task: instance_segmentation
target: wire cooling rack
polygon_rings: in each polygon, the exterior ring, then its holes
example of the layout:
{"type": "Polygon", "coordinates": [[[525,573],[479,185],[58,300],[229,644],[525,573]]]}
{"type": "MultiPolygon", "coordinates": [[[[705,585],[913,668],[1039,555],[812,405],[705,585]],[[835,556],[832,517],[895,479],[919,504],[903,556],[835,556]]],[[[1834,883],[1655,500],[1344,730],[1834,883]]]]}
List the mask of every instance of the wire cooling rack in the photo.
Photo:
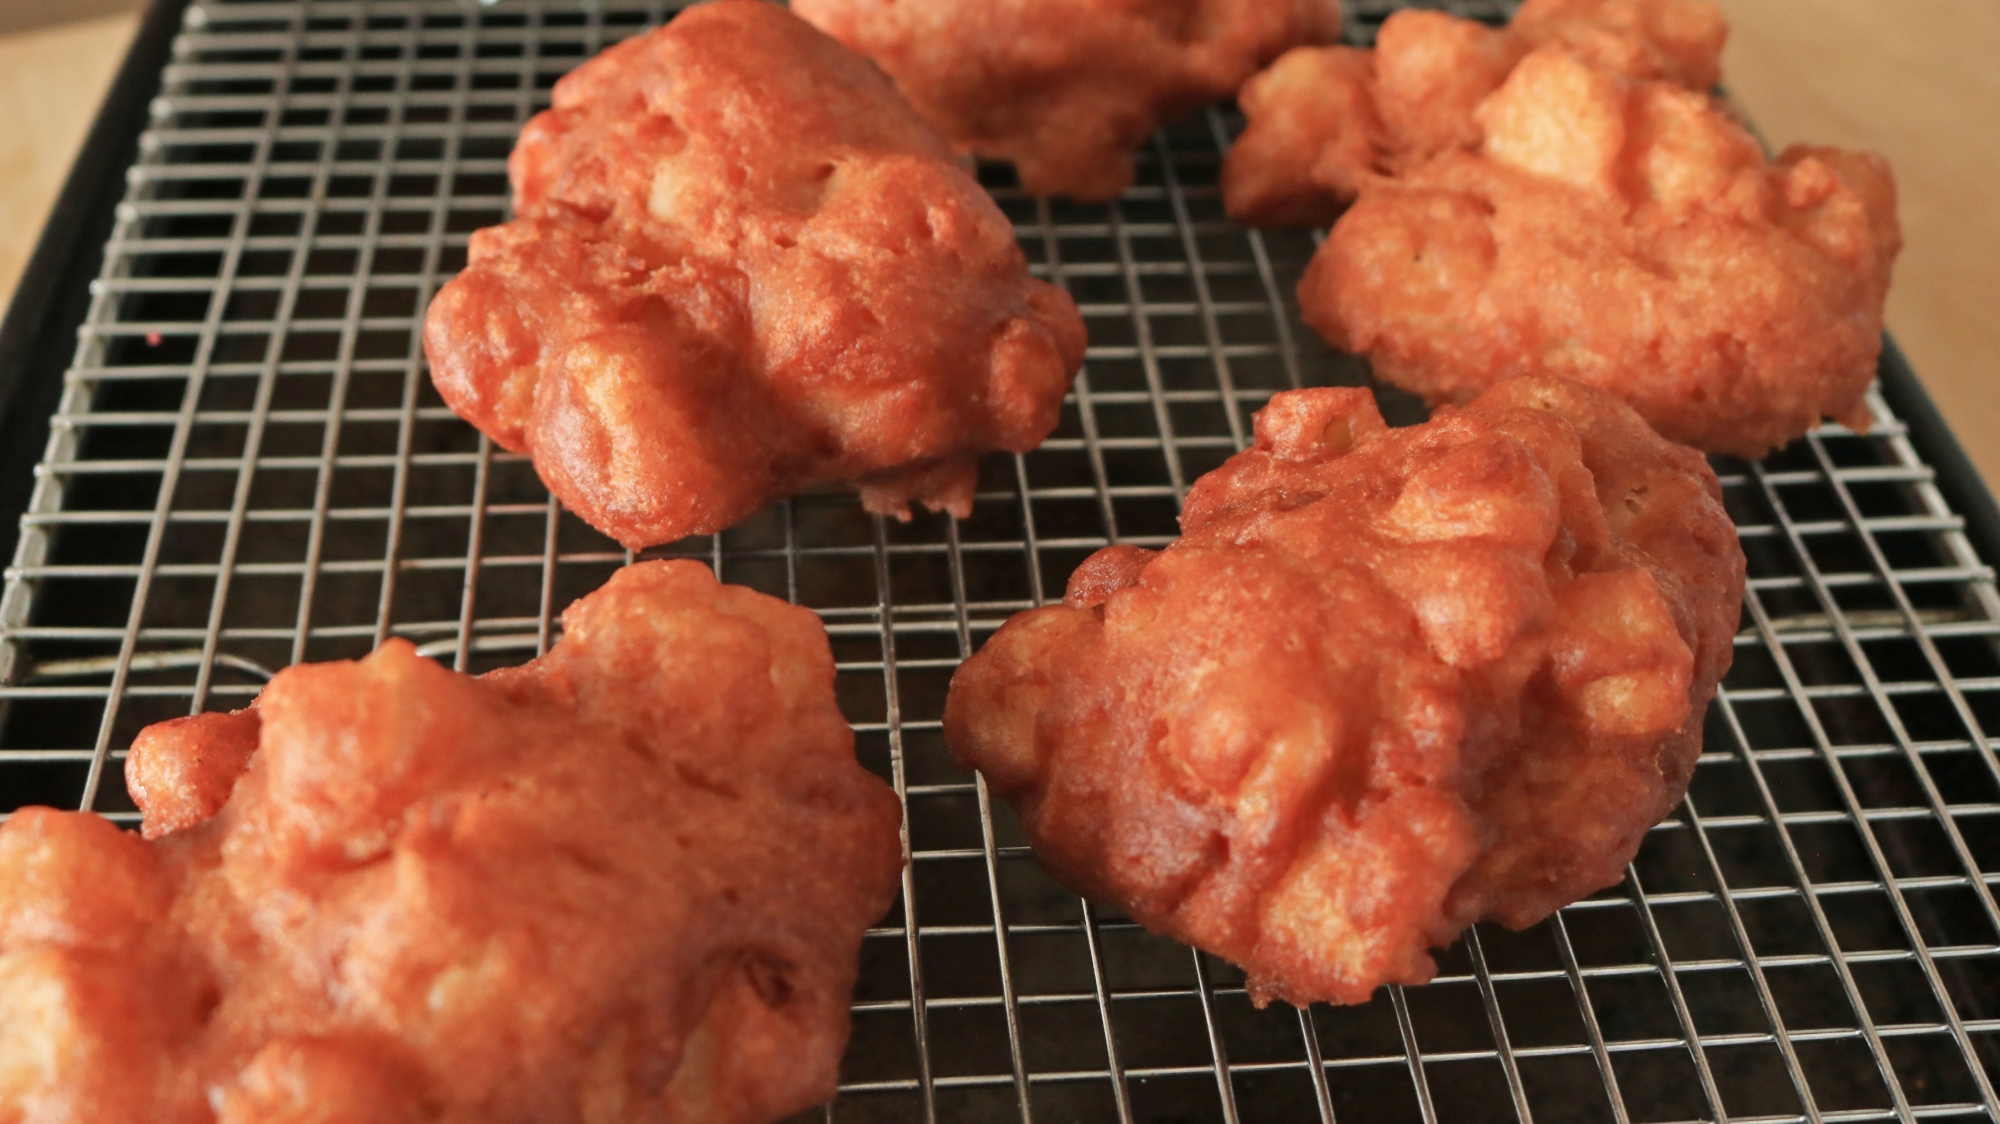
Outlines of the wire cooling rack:
{"type": "MultiPolygon", "coordinates": [[[[1073,292],[1090,323],[1089,359],[1058,433],[1037,453],[987,463],[973,518],[883,522],[843,494],[806,494],[723,534],[653,552],[707,559],[722,576],[814,607],[828,624],[861,754],[903,797],[910,859],[900,904],[865,941],[851,1044],[829,1120],[1444,1121],[1859,1121],[2000,1116],[1999,768],[1986,728],[2000,721],[2000,599],[1922,454],[1878,395],[1868,437],[1831,427],[1762,463],[1718,462],[1752,567],[1735,666],[1709,716],[1706,748],[1686,803],[1651,835],[1622,883],[1519,935],[1483,925],[1442,954],[1439,981],[1348,1008],[1253,1008],[1234,968],[1159,939],[1053,885],[1027,855],[1016,821],[948,760],[938,726],[950,671],[1008,615],[1056,595],[1078,560],[1109,541],[1165,542],[1187,484],[1244,443],[1249,416],[1274,389],[1365,378],[1300,327],[1289,301],[1313,238],[1249,232],[1224,221],[1214,178],[1233,120],[1216,110],[1157,137],[1135,187],[1110,206],[1075,206],[1023,197],[1002,169],[983,169],[1037,271],[1073,292]]],[[[416,329],[428,296],[463,263],[467,233],[503,218],[510,142],[563,70],[669,14],[660,2],[199,1],[186,14],[96,281],[0,606],[0,809],[41,802],[135,818],[120,779],[124,747],[148,722],[246,703],[277,667],[362,654],[392,634],[469,671],[518,662],[547,647],[558,611],[630,557],[553,504],[524,460],[496,449],[443,407],[428,382],[416,329]]],[[[1390,5],[1361,4],[1350,33],[1365,41],[1390,5]]],[[[1390,394],[1392,421],[1422,412],[1390,394]]],[[[1451,6],[1493,19],[1500,4],[1451,6]]]]}

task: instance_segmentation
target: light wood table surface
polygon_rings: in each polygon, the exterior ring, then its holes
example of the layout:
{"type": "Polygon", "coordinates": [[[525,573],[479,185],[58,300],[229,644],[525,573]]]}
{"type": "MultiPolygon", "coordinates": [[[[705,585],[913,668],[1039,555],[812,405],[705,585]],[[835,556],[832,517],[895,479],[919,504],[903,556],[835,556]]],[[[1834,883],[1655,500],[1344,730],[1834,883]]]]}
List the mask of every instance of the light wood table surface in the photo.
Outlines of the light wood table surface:
{"type": "Polygon", "coordinates": [[[1995,0],[1716,0],[1733,23],[1723,79],[1773,147],[1805,142],[1874,149],[1887,157],[1896,171],[1905,248],[1898,261],[1888,302],[1888,326],[1989,485],[2000,488],[2000,3],[1995,0]]]}
{"type": "MultiPolygon", "coordinates": [[[[1803,141],[1872,148],[1887,155],[1897,171],[1906,244],[1889,300],[1889,325],[1988,482],[2000,482],[2000,188],[2000,0],[1717,0],[1735,25],[1725,64],[1725,81],[1774,146],[1803,141]]],[[[129,15],[0,37],[0,304],[5,301],[136,24],[129,15]]]]}
{"type": "Polygon", "coordinates": [[[4,308],[32,251],[48,214],[137,27],[136,15],[122,15],[0,36],[0,308],[4,308]]]}

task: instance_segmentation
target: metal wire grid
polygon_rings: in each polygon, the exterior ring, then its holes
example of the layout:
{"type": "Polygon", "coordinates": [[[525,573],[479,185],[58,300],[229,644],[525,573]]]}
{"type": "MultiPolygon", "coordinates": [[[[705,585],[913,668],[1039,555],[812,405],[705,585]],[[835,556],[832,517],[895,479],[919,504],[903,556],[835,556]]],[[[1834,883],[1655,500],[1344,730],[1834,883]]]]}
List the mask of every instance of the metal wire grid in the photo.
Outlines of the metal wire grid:
{"type": "MultiPolygon", "coordinates": [[[[1313,240],[1246,232],[1223,221],[1213,178],[1233,121],[1214,112],[1157,138],[1136,187],[1109,207],[1056,205],[1022,196],[1002,170],[983,170],[1039,272],[1073,291],[1088,318],[1093,346],[1060,430],[1039,452],[988,464],[973,518],[884,522],[831,492],[789,500],[735,530],[654,553],[706,558],[722,576],[813,606],[828,623],[862,755],[904,798],[910,856],[902,901],[865,943],[853,1039],[830,1120],[1578,1121],[2000,1119],[1993,1078],[2000,1065],[2000,769],[1986,730],[2000,715],[2000,599],[1918,452],[1879,397],[1870,436],[1830,428],[1763,463],[1720,465],[1753,571],[1741,635],[1687,803],[1651,837],[1624,881],[1521,935],[1482,926],[1442,955],[1439,981],[1354,1008],[1253,1009],[1234,968],[1163,941],[1051,884],[1029,858],[1015,820],[943,752],[938,723],[950,670],[1008,615],[1055,594],[1078,559],[1109,541],[1164,542],[1187,483],[1243,444],[1249,415],[1273,389],[1363,377],[1299,328],[1287,301],[1313,240]]],[[[618,0],[475,5],[412,0],[201,3],[191,6],[112,236],[0,606],[0,800],[93,808],[130,823],[122,750],[143,724],[192,711],[242,706],[278,666],[357,655],[396,634],[465,670],[516,662],[548,646],[555,613],[630,557],[555,506],[522,459],[495,449],[443,409],[426,378],[416,331],[427,296],[462,263],[466,233],[503,216],[505,152],[560,72],[676,5],[618,0]]],[[[1391,4],[1362,5],[1353,35],[1364,41],[1391,4]]]]}

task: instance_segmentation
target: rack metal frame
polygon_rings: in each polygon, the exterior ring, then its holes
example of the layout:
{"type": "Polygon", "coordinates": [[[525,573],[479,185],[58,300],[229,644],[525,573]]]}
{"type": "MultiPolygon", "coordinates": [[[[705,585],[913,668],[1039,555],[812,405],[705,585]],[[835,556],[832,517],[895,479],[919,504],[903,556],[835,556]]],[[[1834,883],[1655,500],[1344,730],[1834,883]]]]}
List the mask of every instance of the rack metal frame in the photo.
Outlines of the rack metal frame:
{"type": "MultiPolygon", "coordinates": [[[[2000,721],[2000,622],[1988,497],[1891,350],[1866,436],[1831,426],[1760,463],[1717,461],[1752,567],[1735,666],[1709,716],[1707,745],[1686,803],[1652,833],[1624,881],[1519,934],[1481,925],[1440,955],[1440,978],[1354,1008],[1254,1008],[1234,967],[1164,941],[1052,884],[1033,863],[1010,812],[949,761],[938,731],[950,671],[1009,615],[1056,595],[1074,562],[1107,542],[1164,543],[1188,483],[1245,443],[1251,414],[1273,390],[1366,378],[1299,325],[1290,292],[1315,240],[1241,229],[1222,217],[1214,171],[1238,123],[1221,108],[1159,133],[1123,199],[1088,208],[1025,197],[1001,169],[981,169],[1040,275],[1070,288],[1088,319],[1093,345],[1059,431],[1040,451],[988,464],[973,517],[884,521],[831,491],[795,497],[731,531],[648,553],[706,559],[722,576],[814,607],[828,624],[863,761],[892,781],[906,808],[904,898],[866,941],[841,1098],[818,1113],[831,1120],[1683,1121],[1804,1122],[1984,1118],[2000,1124],[2000,763],[1987,728],[2000,721]]],[[[360,654],[393,634],[466,671],[518,662],[550,644],[557,612],[632,557],[560,510],[523,459],[496,448],[445,410],[428,383],[418,336],[425,301],[462,261],[467,233],[506,212],[505,153],[560,72],[672,14],[661,0],[200,0],[186,5],[88,292],[0,600],[0,804],[52,803],[134,819],[119,767],[137,728],[176,714],[243,705],[280,666],[360,654]]],[[[30,285],[85,286],[53,253],[30,285]]],[[[1360,41],[1397,4],[1349,5],[1360,41]]],[[[1442,4],[1464,15],[1501,18],[1506,4],[1442,4]]],[[[1417,416],[1413,402],[1384,393],[1392,420],[1417,416]]]]}

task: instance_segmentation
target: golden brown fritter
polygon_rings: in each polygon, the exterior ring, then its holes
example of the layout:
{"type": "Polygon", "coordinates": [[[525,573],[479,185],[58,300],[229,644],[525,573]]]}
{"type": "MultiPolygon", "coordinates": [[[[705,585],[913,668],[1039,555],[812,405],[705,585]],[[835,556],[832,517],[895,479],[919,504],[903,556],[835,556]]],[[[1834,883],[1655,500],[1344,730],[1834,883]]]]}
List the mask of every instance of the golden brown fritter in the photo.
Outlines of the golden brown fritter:
{"type": "Polygon", "coordinates": [[[0,827],[0,1120],[227,1124],[529,1124],[772,1120],[833,1095],[862,931],[890,905],[900,869],[898,800],[854,761],[852,733],[835,705],[828,639],[812,613],[716,580],[697,563],[631,566],[564,613],[564,639],[543,659],[476,679],[445,670],[396,639],[361,661],[298,666],[277,675],[250,710],[197,717],[141,738],[131,765],[150,843],[90,815],[26,808],[0,827]],[[256,749],[239,777],[189,759],[249,739],[256,749]]]}
{"type": "Polygon", "coordinates": [[[1465,401],[1499,380],[1528,373],[1565,376],[1622,396],[1667,437],[1711,451],[1758,457],[1831,417],[1866,428],[1864,394],[1876,368],[1889,272],[1900,246],[1893,178],[1879,157],[1830,149],[1792,148],[1773,163],[1710,90],[1728,28],[1705,0],[1530,0],[1504,30],[1434,12],[1401,11],[1383,25],[1375,51],[1297,49],[1247,84],[1240,98],[1250,122],[1222,169],[1226,206],[1238,220],[1272,225],[1336,223],[1299,288],[1303,318],[1336,346],[1368,356],[1379,376],[1436,403],[1465,401]]]}
{"type": "Polygon", "coordinates": [[[1255,71],[1290,46],[1337,40],[1341,22],[1337,0],[796,0],[793,9],[853,49],[873,57],[923,115],[959,148],[1014,162],[1023,185],[1031,192],[1095,200],[1114,197],[1134,179],[1134,151],[1157,125],[1231,94],[1255,71]]]}
{"type": "Polygon", "coordinates": [[[204,713],[158,723],[140,731],[130,748],[124,768],[128,792],[145,812],[141,832],[148,839],[179,831],[211,818],[225,803],[258,745],[259,724],[249,711],[234,713],[204,713]]]}
{"type": "Polygon", "coordinates": [[[1065,292],[1031,278],[1008,220],[879,72],[777,5],[758,0],[716,0],[681,13],[665,28],[614,46],[557,83],[552,108],[528,123],[510,160],[516,220],[474,233],[467,268],[437,294],[425,319],[425,345],[437,387],[452,408],[506,448],[529,453],[549,489],[594,526],[632,548],[719,530],[814,481],[853,483],[870,510],[908,518],[910,504],[969,514],[979,456],[992,450],[1030,451],[1051,431],[1084,349],[1083,323],[1065,292]]]}
{"type": "Polygon", "coordinates": [[[1645,834],[1682,796],[1699,753],[1703,712],[1730,660],[1746,567],[1714,475],[1697,452],[1665,441],[1616,399],[1569,382],[1515,379],[1418,427],[1387,430],[1367,390],[1319,389],[1278,394],[1256,418],[1256,445],[1198,481],[1185,502],[1183,537],[1159,553],[1119,546],[1097,553],[1072,576],[1065,603],[1016,615],[954,677],[944,723],[952,752],[1018,808],[1039,861],[1069,887],[1119,905],[1147,927],[1230,959],[1246,969],[1253,999],[1360,1002],[1383,982],[1422,983],[1435,971],[1427,952],[1479,918],[1521,928],[1619,877],[1645,834]]]}
{"type": "Polygon", "coordinates": [[[1831,417],[1866,428],[1865,392],[1875,372],[1891,265],[1900,246],[1893,180],[1885,163],[1871,155],[1796,146],[1768,163],[1755,141],[1708,97],[1664,82],[1631,83],[1557,47],[1531,53],[1481,108],[1482,151],[1447,153],[1374,187],[1336,224],[1299,286],[1304,319],[1335,345],[1367,356],[1378,376],[1437,402],[1465,401],[1500,380],[1529,372],[1565,376],[1621,396],[1666,437],[1712,451],[1757,458],[1831,417]]]}
{"type": "Polygon", "coordinates": [[[1376,106],[1375,52],[1346,47],[1294,48],[1245,84],[1236,97],[1248,124],[1224,158],[1221,174],[1226,210],[1236,220],[1258,226],[1319,226],[1332,222],[1370,178],[1380,175],[1386,160],[1386,133],[1376,106]]]}
{"type": "Polygon", "coordinates": [[[1390,16],[1380,29],[1374,50],[1299,47],[1247,82],[1238,96],[1247,127],[1224,161],[1225,205],[1233,218],[1260,226],[1301,226],[1329,224],[1374,178],[1408,169],[1444,151],[1477,147],[1482,137],[1474,112],[1530,50],[1556,43],[1599,67],[1635,80],[1663,80],[1704,93],[1718,81],[1727,24],[1707,0],[1528,0],[1504,29],[1434,11],[1405,9],[1390,16]]]}

